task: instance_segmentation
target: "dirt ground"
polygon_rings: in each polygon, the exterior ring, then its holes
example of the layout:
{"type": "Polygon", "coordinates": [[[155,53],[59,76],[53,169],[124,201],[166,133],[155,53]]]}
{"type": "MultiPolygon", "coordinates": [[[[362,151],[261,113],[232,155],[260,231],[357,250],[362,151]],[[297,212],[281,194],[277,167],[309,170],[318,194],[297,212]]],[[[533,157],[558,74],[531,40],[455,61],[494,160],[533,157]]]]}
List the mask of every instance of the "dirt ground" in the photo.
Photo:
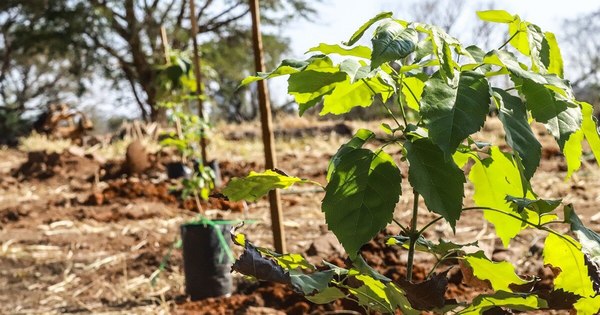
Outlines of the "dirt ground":
{"type": "MultiPolygon", "coordinates": [[[[159,273],[158,268],[166,254],[178,239],[179,225],[197,217],[197,213],[170,192],[177,184],[166,179],[162,160],[170,158],[157,152],[153,170],[139,176],[107,178],[111,158],[101,158],[85,149],[71,149],[55,154],[39,154],[13,149],[0,149],[0,314],[88,313],[143,314],[320,314],[342,309],[357,309],[352,305],[339,302],[319,307],[311,305],[288,289],[277,285],[249,283],[234,273],[236,291],[232,297],[186,303],[181,251],[174,250],[166,269],[159,273]]],[[[279,168],[290,174],[324,183],[328,160],[355,129],[365,126],[376,128],[377,124],[366,122],[347,122],[340,124],[286,118],[277,123],[277,145],[279,168]]],[[[554,144],[543,151],[544,160],[533,180],[535,190],[541,197],[560,198],[573,205],[584,221],[595,230],[599,230],[600,172],[593,159],[585,161],[581,170],[565,182],[566,163],[554,144]]],[[[309,259],[316,262],[323,258],[333,259],[342,257],[339,245],[327,230],[320,208],[321,192],[300,186],[282,193],[285,228],[289,252],[314,254],[309,259]]],[[[483,222],[480,212],[464,213],[453,236],[447,225],[438,224],[426,235],[432,239],[443,237],[463,242],[477,240],[487,254],[498,260],[508,260],[518,265],[521,273],[548,279],[552,272],[542,267],[539,249],[544,240],[526,231],[505,249],[493,235],[493,226],[483,222]]],[[[221,125],[215,131],[209,147],[209,156],[218,160],[224,181],[236,176],[243,176],[251,170],[262,170],[262,148],[256,123],[241,126],[221,125]]],[[[257,245],[268,247],[272,245],[268,203],[264,200],[249,204],[247,212],[235,204],[226,205],[212,199],[204,207],[208,216],[231,219],[251,219],[257,222],[245,225],[241,230],[257,245]]],[[[399,278],[405,271],[406,252],[383,247],[380,242],[371,242],[367,260],[390,277],[399,278]]],[[[460,272],[453,272],[448,298],[470,300],[475,289],[462,284],[460,272]]],[[[409,221],[411,197],[402,196],[394,217],[405,224],[409,221]]],[[[502,133],[496,120],[485,126],[484,134],[495,143],[502,143],[502,133]]],[[[419,223],[424,224],[433,218],[422,204],[419,223]]],[[[418,266],[429,266],[432,262],[424,255],[417,255],[418,266]]],[[[550,144],[554,141],[540,129],[541,142],[550,144]]],[[[425,276],[425,268],[417,269],[417,278],[425,276]]],[[[473,188],[467,186],[467,204],[473,188]]]]}

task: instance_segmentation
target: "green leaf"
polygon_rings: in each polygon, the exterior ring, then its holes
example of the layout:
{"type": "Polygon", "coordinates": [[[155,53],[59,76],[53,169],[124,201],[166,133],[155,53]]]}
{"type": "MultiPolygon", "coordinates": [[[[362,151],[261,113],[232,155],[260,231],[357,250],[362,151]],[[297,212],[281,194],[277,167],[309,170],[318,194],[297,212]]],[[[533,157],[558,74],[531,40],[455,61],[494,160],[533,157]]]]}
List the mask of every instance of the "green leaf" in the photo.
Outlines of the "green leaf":
{"type": "Polygon", "coordinates": [[[574,307],[577,312],[577,314],[598,314],[600,311],[600,296],[597,296],[593,297],[585,297],[578,300],[574,305],[574,307]]]}
{"type": "Polygon", "coordinates": [[[366,149],[356,148],[336,157],[337,161],[334,165],[322,204],[323,211],[330,230],[335,234],[351,258],[355,258],[361,246],[370,240],[391,221],[395,205],[399,200],[401,177],[400,171],[391,157],[383,151],[373,152],[366,149]]]}
{"type": "Polygon", "coordinates": [[[274,70],[270,72],[266,73],[259,73],[255,76],[250,76],[246,78],[241,82],[240,86],[243,86],[259,80],[268,79],[279,76],[297,73],[307,68],[311,64],[315,63],[319,64],[324,62],[331,65],[331,60],[327,56],[323,55],[316,55],[304,60],[286,59],[282,61],[278,67],[274,70]]]}
{"type": "Polygon", "coordinates": [[[562,78],[564,77],[563,62],[561,52],[554,34],[550,32],[545,32],[544,35],[549,47],[549,60],[548,73],[555,74],[562,78]]]}
{"type": "Polygon", "coordinates": [[[490,22],[501,23],[510,23],[514,21],[515,17],[506,11],[502,10],[487,10],[485,11],[476,11],[477,15],[481,20],[490,22]]]}
{"type": "Polygon", "coordinates": [[[391,18],[393,14],[392,12],[382,12],[372,18],[361,26],[350,38],[347,42],[343,42],[344,45],[351,46],[353,45],[364,35],[365,31],[375,23],[379,21],[387,18],[391,18]]]}
{"type": "Polygon", "coordinates": [[[423,196],[428,209],[443,216],[453,228],[460,216],[462,209],[462,200],[464,196],[464,173],[456,165],[450,157],[446,157],[440,149],[427,138],[423,138],[410,141],[405,141],[405,147],[409,164],[409,182],[416,192],[423,196]]]}
{"type": "Polygon", "coordinates": [[[425,85],[425,83],[428,79],[426,75],[417,75],[403,78],[402,83],[402,93],[406,101],[407,106],[412,109],[416,111],[420,111],[420,104],[422,97],[423,92],[425,85]]]}
{"type": "Polygon", "coordinates": [[[542,84],[537,83],[527,79],[523,79],[522,84],[519,88],[520,92],[525,96],[527,108],[531,111],[533,118],[540,122],[544,123],[549,132],[554,136],[562,151],[566,142],[570,135],[580,129],[582,119],[581,110],[578,106],[571,104],[566,101],[557,99],[553,91],[542,84]]]}
{"type": "Polygon", "coordinates": [[[265,172],[259,173],[252,171],[246,178],[233,178],[223,190],[223,194],[233,201],[245,200],[250,201],[254,201],[267,194],[270,190],[278,188],[284,189],[289,187],[296,183],[313,183],[319,185],[314,182],[296,177],[285,175],[272,170],[266,170],[265,172]]]}
{"type": "Polygon", "coordinates": [[[354,295],[358,297],[358,303],[361,305],[366,306],[370,309],[385,313],[392,313],[394,310],[385,291],[385,285],[381,282],[367,275],[361,275],[363,274],[355,276],[355,278],[364,284],[357,288],[349,288],[349,291],[354,295]]]}
{"type": "Polygon", "coordinates": [[[370,67],[364,65],[364,62],[360,62],[354,59],[346,59],[340,63],[340,71],[345,72],[349,77],[352,83],[353,83],[361,79],[369,77],[373,74],[370,70],[370,67]]]}
{"type": "Polygon", "coordinates": [[[570,135],[564,146],[563,153],[566,159],[567,165],[567,174],[565,179],[569,179],[574,172],[578,170],[581,166],[582,146],[582,142],[584,138],[583,130],[580,129],[570,135]]]}
{"type": "Polygon", "coordinates": [[[335,274],[333,270],[319,271],[308,274],[303,273],[302,271],[294,270],[289,271],[290,282],[292,286],[297,292],[301,292],[305,295],[311,295],[326,289],[329,283],[333,278],[334,274],[335,274]]]}
{"type": "Polygon", "coordinates": [[[325,95],[329,95],[339,83],[345,81],[348,76],[343,72],[324,72],[313,70],[308,70],[293,74],[288,78],[288,94],[292,95],[300,107],[300,116],[308,109],[316,105],[325,95]]]}
{"type": "Polygon", "coordinates": [[[445,79],[435,76],[426,83],[421,102],[421,115],[429,130],[429,135],[432,141],[440,147],[447,156],[451,155],[463,140],[480,129],[484,124],[489,108],[490,95],[488,82],[484,75],[469,71],[460,73],[460,77],[457,86],[453,87],[447,84],[445,79]]]}
{"type": "Polygon", "coordinates": [[[567,235],[558,236],[554,234],[549,234],[546,239],[543,253],[544,257],[544,264],[553,266],[555,268],[560,268],[561,271],[554,280],[554,289],[559,289],[579,295],[583,297],[591,297],[595,295],[592,282],[588,275],[588,268],[585,263],[584,259],[584,255],[579,244],[574,239],[567,235]]]}
{"type": "Polygon", "coordinates": [[[539,26],[532,24],[527,24],[528,43],[529,42],[530,57],[532,65],[532,71],[545,73],[546,69],[549,64],[549,47],[544,35],[539,26]]]}
{"type": "Polygon", "coordinates": [[[572,232],[574,232],[582,246],[582,251],[589,256],[593,260],[591,261],[600,262],[600,235],[592,230],[586,227],[581,220],[577,215],[573,209],[572,205],[568,205],[564,207],[564,213],[565,223],[569,223],[572,232]]]}
{"type": "Polygon", "coordinates": [[[400,309],[404,315],[418,315],[422,313],[414,309],[410,303],[404,292],[393,283],[387,283],[384,290],[391,304],[393,309],[401,308],[400,309]]]}
{"type": "MultiPolygon", "coordinates": [[[[517,196],[522,196],[523,192],[523,187],[522,178],[515,160],[510,154],[502,152],[496,145],[490,148],[489,157],[482,160],[474,159],[474,163],[469,174],[469,179],[473,184],[475,191],[473,197],[476,206],[493,208],[511,214],[524,217],[526,214],[515,213],[505,199],[506,195],[517,196]]],[[[514,237],[522,230],[527,227],[522,221],[504,214],[493,211],[484,211],[484,217],[494,225],[497,234],[503,242],[504,246],[508,246],[510,240],[514,237]]],[[[529,192],[526,197],[534,197],[529,192]]]]}
{"type": "Polygon", "coordinates": [[[350,79],[348,78],[344,81],[337,84],[331,94],[324,98],[323,108],[319,115],[333,114],[338,115],[350,112],[351,109],[358,106],[363,107],[367,107],[371,105],[376,94],[380,94],[384,103],[393,93],[392,88],[384,84],[377,77],[365,79],[352,83],[350,79]]]}
{"type": "Polygon", "coordinates": [[[505,261],[503,262],[494,262],[485,257],[483,250],[475,253],[463,256],[465,261],[472,269],[474,276],[481,280],[488,280],[494,291],[501,291],[512,292],[511,285],[522,285],[530,283],[532,281],[527,281],[519,277],[515,272],[514,266],[510,263],[505,261]]]}
{"type": "Polygon", "coordinates": [[[341,290],[336,287],[328,287],[313,295],[309,296],[305,296],[306,299],[313,303],[318,304],[326,304],[342,298],[345,298],[346,296],[341,290]]]}
{"type": "Polygon", "coordinates": [[[365,129],[359,129],[350,141],[342,145],[338,150],[332,157],[328,165],[327,181],[329,182],[331,179],[331,175],[337,166],[340,162],[342,156],[357,149],[362,147],[368,140],[375,136],[372,131],[365,129]]]}
{"type": "Polygon", "coordinates": [[[475,298],[470,306],[457,313],[461,315],[475,315],[484,314],[485,311],[498,307],[508,308],[509,309],[519,311],[528,311],[546,308],[548,303],[534,295],[528,295],[518,294],[500,291],[490,295],[480,295],[475,298]]]}
{"type": "Polygon", "coordinates": [[[560,204],[562,200],[561,199],[555,200],[536,199],[534,200],[526,198],[521,198],[508,195],[506,198],[507,201],[512,203],[512,206],[515,212],[521,212],[525,209],[529,209],[539,214],[543,214],[551,212],[557,208],[560,204]]]}
{"type": "MultiPolygon", "coordinates": [[[[436,244],[431,241],[426,239],[421,235],[416,242],[416,250],[429,253],[435,254],[439,257],[442,257],[452,252],[456,252],[460,251],[463,247],[472,246],[477,246],[478,242],[476,241],[471,243],[465,244],[459,244],[444,240],[440,238],[438,244],[436,244]]],[[[399,235],[389,238],[386,242],[387,245],[400,245],[407,249],[408,249],[410,241],[409,237],[403,235],[399,235]]]]}
{"type": "Polygon", "coordinates": [[[600,137],[598,133],[598,130],[593,112],[593,107],[591,104],[584,102],[580,102],[582,110],[582,129],[585,137],[598,163],[600,163],[600,137]]]}
{"type": "Polygon", "coordinates": [[[530,49],[528,35],[528,26],[530,23],[523,21],[517,16],[515,16],[515,20],[509,23],[509,34],[512,38],[509,43],[521,53],[526,56],[530,56],[530,49]]]}
{"type": "Polygon", "coordinates": [[[405,28],[395,21],[388,21],[383,23],[376,29],[375,34],[371,41],[372,41],[373,51],[371,57],[371,68],[372,70],[387,62],[401,59],[407,56],[415,50],[418,37],[416,30],[409,28],[405,28]]]}
{"type": "Polygon", "coordinates": [[[494,97],[500,103],[500,107],[498,115],[503,124],[505,132],[506,143],[517,152],[523,161],[525,173],[525,177],[528,181],[532,177],[540,163],[541,155],[541,145],[536,138],[528,122],[527,112],[525,106],[519,97],[513,96],[501,89],[494,89],[494,97]]]}
{"type": "Polygon", "coordinates": [[[327,44],[321,43],[317,46],[309,49],[307,52],[320,52],[327,55],[332,54],[345,55],[358,57],[368,59],[370,59],[371,53],[371,49],[365,46],[358,46],[350,48],[351,47],[343,47],[339,45],[335,44],[327,44]]]}

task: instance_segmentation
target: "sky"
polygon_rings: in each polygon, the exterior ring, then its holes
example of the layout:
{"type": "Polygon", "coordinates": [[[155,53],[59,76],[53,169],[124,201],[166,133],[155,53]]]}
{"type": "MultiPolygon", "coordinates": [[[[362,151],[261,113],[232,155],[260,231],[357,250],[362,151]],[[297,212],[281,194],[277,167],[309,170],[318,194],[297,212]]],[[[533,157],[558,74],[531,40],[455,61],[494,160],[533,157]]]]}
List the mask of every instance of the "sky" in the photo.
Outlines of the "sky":
{"type": "MultiPolygon", "coordinates": [[[[358,27],[375,15],[383,11],[394,11],[394,17],[409,20],[410,17],[402,14],[402,8],[408,9],[409,3],[415,3],[415,0],[323,0],[323,3],[317,5],[320,16],[315,22],[301,21],[292,22],[283,34],[291,38],[293,54],[298,58],[309,48],[321,43],[338,43],[349,38],[358,27]]],[[[594,10],[600,7],[600,0],[496,0],[492,2],[495,9],[502,9],[514,14],[518,14],[521,18],[538,25],[544,30],[559,34],[562,21],[594,10]]],[[[467,20],[471,18],[476,19],[475,12],[477,5],[485,1],[470,0],[451,0],[456,2],[467,1],[462,17],[467,20]]],[[[461,21],[467,25],[468,21],[461,21]]]]}

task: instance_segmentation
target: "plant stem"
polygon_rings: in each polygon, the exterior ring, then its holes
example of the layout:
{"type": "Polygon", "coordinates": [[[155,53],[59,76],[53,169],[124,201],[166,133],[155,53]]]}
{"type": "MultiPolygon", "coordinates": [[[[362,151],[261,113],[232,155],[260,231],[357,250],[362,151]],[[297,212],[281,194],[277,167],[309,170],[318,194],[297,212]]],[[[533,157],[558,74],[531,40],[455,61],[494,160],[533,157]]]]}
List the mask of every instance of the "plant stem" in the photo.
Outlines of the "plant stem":
{"type": "MultiPolygon", "coordinates": [[[[403,120],[405,124],[405,126],[408,126],[408,123],[406,118],[406,114],[403,102],[402,101],[402,94],[400,91],[398,94],[398,101],[402,115],[403,120]]],[[[403,78],[404,74],[403,73],[400,77],[400,89],[402,88],[403,84],[403,78]]],[[[414,97],[414,94],[413,95],[414,97]]]]}
{"type": "Polygon", "coordinates": [[[499,47],[496,49],[499,50],[503,48],[515,37],[521,32],[519,30],[517,31],[505,42],[499,47]]]}
{"type": "Polygon", "coordinates": [[[413,202],[413,209],[411,225],[411,230],[409,235],[409,239],[410,243],[409,244],[407,264],[407,273],[406,277],[407,281],[412,281],[413,265],[414,256],[415,250],[415,245],[417,240],[419,236],[417,229],[418,205],[419,195],[416,191],[413,190],[414,201],[413,202]]]}
{"type": "MultiPolygon", "coordinates": [[[[387,106],[383,100],[384,99],[380,99],[383,106],[387,111],[388,113],[392,118],[400,129],[402,126],[393,113],[387,106]]],[[[378,94],[369,84],[365,79],[361,79],[365,84],[371,91],[373,94],[373,98],[376,98],[378,94]]]]}

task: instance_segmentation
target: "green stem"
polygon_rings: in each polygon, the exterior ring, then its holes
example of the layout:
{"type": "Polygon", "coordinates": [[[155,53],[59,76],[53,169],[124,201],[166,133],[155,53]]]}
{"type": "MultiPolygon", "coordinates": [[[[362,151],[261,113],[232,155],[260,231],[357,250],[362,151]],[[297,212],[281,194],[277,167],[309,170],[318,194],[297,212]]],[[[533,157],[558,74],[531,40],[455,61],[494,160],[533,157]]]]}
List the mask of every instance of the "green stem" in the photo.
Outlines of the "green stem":
{"type": "Polygon", "coordinates": [[[404,74],[403,73],[400,77],[400,91],[401,92],[397,93],[398,97],[398,101],[402,115],[403,121],[404,119],[405,126],[408,126],[408,123],[406,118],[406,114],[403,102],[402,101],[402,96],[401,89],[403,85],[403,78],[404,74]]]}
{"type": "Polygon", "coordinates": [[[506,212],[498,209],[487,207],[468,207],[462,209],[462,211],[477,210],[491,211],[503,214],[513,218],[520,221],[524,223],[532,226],[539,230],[541,230],[553,234],[558,237],[566,241],[570,244],[576,248],[580,248],[577,244],[572,242],[571,240],[565,237],[560,233],[559,233],[554,230],[543,225],[537,224],[529,221],[511,213],[506,212]]]}
{"type": "Polygon", "coordinates": [[[417,229],[418,206],[419,194],[415,191],[413,191],[414,200],[413,203],[413,209],[411,225],[411,230],[409,235],[409,239],[410,243],[409,244],[407,264],[407,273],[406,277],[407,281],[412,281],[413,265],[414,255],[416,247],[415,245],[417,240],[419,236],[417,229]]]}
{"type": "Polygon", "coordinates": [[[440,216],[430,222],[421,229],[419,230],[418,234],[419,236],[423,234],[425,231],[427,229],[442,219],[444,218],[440,216]]]}
{"type": "Polygon", "coordinates": [[[397,224],[402,230],[404,232],[407,234],[409,233],[409,230],[397,220],[394,218],[393,217],[393,222],[397,224]]]}
{"type": "Polygon", "coordinates": [[[447,253],[439,259],[437,261],[434,265],[433,267],[428,274],[426,278],[428,280],[435,271],[440,264],[456,252],[452,251],[447,253]]]}
{"type": "MultiPolygon", "coordinates": [[[[381,103],[388,113],[392,118],[400,129],[402,126],[393,113],[387,106],[383,100],[384,99],[381,99],[381,103]]],[[[371,91],[373,94],[373,98],[374,98],[378,95],[377,93],[369,84],[365,79],[361,79],[365,84],[371,91]]]]}
{"type": "Polygon", "coordinates": [[[513,39],[520,33],[520,31],[516,31],[510,38],[499,47],[496,49],[499,50],[503,48],[513,39]]]}

